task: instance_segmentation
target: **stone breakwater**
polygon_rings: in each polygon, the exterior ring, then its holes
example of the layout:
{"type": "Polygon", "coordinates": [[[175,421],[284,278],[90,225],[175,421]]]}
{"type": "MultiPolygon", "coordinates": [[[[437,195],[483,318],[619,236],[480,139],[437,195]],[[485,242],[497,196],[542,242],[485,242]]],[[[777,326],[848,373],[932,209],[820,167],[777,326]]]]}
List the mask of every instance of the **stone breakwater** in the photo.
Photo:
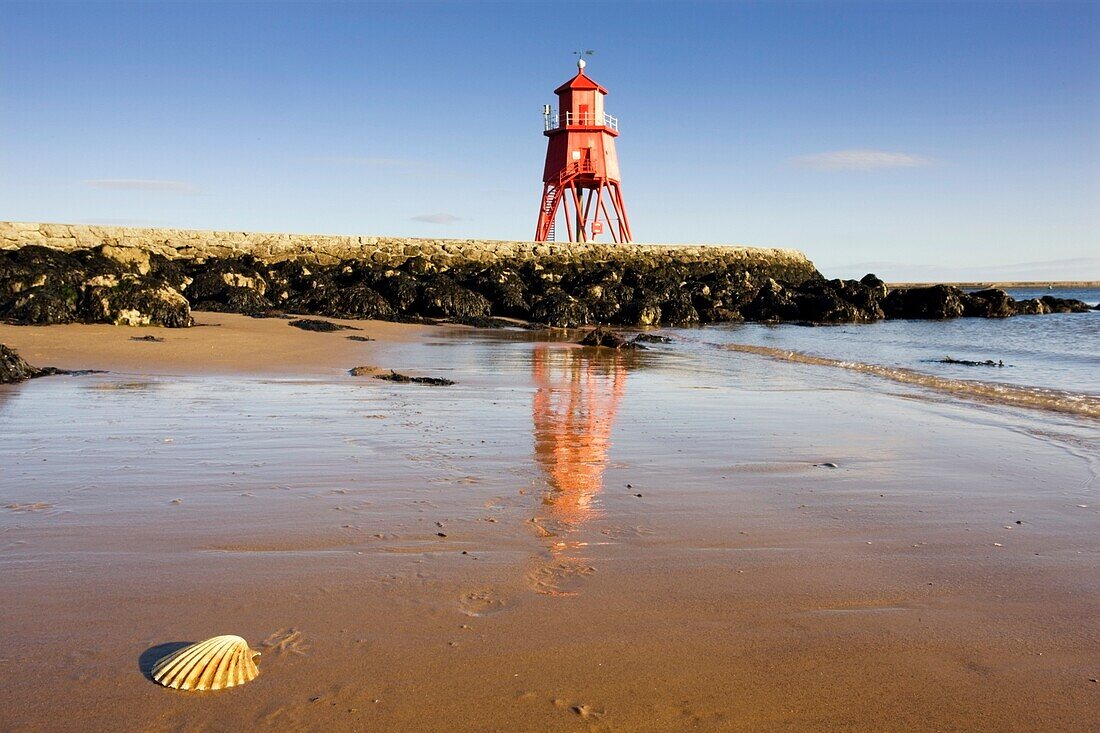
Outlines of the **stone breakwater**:
{"type": "Polygon", "coordinates": [[[799,321],[833,323],[896,318],[1004,317],[1010,315],[1088,309],[1083,303],[1052,298],[1017,302],[998,289],[969,294],[948,286],[890,289],[873,274],[858,280],[825,280],[804,255],[794,250],[715,246],[583,244],[272,234],[0,222],[0,319],[17,324],[85,322],[184,327],[192,324],[191,309],[266,315],[288,313],[348,318],[439,319],[476,325],[497,325],[497,318],[514,318],[563,328],[598,323],[629,326],[688,325],[720,321],[799,321]]]}

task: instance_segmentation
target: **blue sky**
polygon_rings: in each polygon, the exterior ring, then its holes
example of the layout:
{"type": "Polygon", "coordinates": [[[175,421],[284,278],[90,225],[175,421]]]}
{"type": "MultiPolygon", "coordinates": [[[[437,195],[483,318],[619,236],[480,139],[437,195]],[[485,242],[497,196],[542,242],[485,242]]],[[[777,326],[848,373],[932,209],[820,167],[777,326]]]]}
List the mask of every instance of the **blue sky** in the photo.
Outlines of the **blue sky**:
{"type": "Polygon", "coordinates": [[[827,275],[857,275],[872,269],[891,279],[973,277],[1100,278],[1100,3],[1016,2],[554,3],[0,2],[0,219],[273,231],[528,239],[534,231],[545,145],[540,109],[575,68],[572,50],[592,48],[588,73],[609,89],[608,111],[620,118],[624,193],[637,241],[731,243],[802,248],[827,275]]]}

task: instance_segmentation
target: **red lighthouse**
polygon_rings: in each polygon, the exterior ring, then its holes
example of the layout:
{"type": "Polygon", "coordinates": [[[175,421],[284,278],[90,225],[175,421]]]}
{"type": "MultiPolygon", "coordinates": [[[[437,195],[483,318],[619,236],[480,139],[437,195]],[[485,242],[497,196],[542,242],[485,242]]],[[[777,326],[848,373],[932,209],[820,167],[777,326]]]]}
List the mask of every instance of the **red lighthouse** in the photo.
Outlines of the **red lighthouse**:
{"type": "Polygon", "coordinates": [[[632,237],[621,192],[619,168],[615,145],[618,134],[618,120],[604,112],[604,98],[608,91],[584,74],[585,61],[580,59],[576,76],[555,90],[559,100],[558,112],[544,106],[545,132],[548,142],[543,178],[544,183],[535,241],[555,240],[555,220],[560,209],[564,216],[569,241],[590,242],[607,227],[614,242],[630,242],[632,237]]]}

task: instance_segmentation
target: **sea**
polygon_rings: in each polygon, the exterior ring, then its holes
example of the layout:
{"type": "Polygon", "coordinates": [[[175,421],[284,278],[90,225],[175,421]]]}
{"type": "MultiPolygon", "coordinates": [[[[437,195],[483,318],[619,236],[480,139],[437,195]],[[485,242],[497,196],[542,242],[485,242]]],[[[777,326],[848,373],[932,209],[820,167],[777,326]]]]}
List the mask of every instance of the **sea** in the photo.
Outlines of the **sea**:
{"type": "MultiPolygon", "coordinates": [[[[1100,310],[1086,313],[1010,317],[1003,319],[963,318],[941,321],[919,320],[887,320],[874,323],[827,326],[744,324],[724,324],[679,333],[684,339],[704,345],[778,360],[857,372],[942,393],[994,403],[1072,413],[1088,417],[1100,417],[1100,310]],[[994,363],[975,365],[956,364],[949,360],[994,363]]],[[[1080,300],[1094,306],[1100,301],[1100,288],[1009,289],[1008,293],[1018,300],[1049,295],[1080,300]]]]}

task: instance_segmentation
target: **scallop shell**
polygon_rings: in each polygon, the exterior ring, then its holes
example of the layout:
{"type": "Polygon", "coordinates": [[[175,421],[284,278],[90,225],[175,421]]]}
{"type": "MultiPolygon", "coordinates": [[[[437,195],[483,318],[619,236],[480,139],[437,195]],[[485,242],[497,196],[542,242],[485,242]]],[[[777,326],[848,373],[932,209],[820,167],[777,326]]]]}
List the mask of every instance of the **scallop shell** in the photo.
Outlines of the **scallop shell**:
{"type": "Polygon", "coordinates": [[[152,676],[154,681],[169,688],[188,690],[215,690],[236,686],[254,679],[260,673],[253,659],[260,654],[250,649],[246,640],[236,635],[224,635],[201,641],[178,650],[158,661],[153,667],[152,676]]]}

